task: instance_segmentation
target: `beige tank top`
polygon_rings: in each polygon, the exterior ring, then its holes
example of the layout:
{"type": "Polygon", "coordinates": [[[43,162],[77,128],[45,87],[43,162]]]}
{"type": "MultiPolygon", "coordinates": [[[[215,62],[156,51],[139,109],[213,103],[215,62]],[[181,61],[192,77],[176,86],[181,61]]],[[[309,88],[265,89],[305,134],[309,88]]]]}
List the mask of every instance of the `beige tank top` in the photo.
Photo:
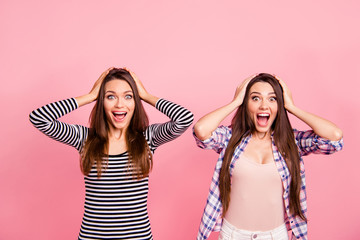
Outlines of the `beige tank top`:
{"type": "Polygon", "coordinates": [[[274,162],[266,164],[260,164],[248,158],[243,153],[236,162],[232,176],[232,181],[229,207],[227,212],[225,218],[229,223],[240,229],[252,231],[267,231],[276,228],[284,223],[284,215],[283,186],[278,172],[274,162]]]}

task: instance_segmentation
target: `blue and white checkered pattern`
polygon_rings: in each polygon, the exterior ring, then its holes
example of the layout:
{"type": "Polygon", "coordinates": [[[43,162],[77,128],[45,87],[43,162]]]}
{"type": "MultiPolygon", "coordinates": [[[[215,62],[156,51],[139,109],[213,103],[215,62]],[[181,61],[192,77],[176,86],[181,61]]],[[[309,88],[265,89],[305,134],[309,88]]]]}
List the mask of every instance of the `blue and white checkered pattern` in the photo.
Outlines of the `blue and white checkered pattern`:
{"type": "MultiPolygon", "coordinates": [[[[195,133],[193,133],[197,144],[200,148],[207,149],[212,149],[220,154],[216,164],[209,191],[207,201],[201,221],[197,238],[198,240],[207,239],[212,231],[220,231],[222,223],[222,205],[220,200],[219,181],[219,175],[223,160],[226,148],[232,135],[231,127],[221,126],[214,131],[209,139],[202,141],[196,137],[195,133]]],[[[298,216],[291,215],[289,211],[289,193],[291,178],[288,168],[284,159],[278,150],[272,138],[272,146],[275,163],[282,181],[284,189],[283,199],[286,212],[285,221],[287,228],[292,231],[292,239],[307,239],[307,223],[298,216]]],[[[298,147],[300,156],[308,155],[310,153],[330,154],[342,149],[343,145],[343,139],[336,141],[331,141],[320,137],[311,130],[307,131],[299,131],[294,129],[294,135],[296,143],[298,147]]],[[[301,209],[305,217],[307,212],[306,197],[305,170],[303,159],[300,157],[301,184],[300,199],[301,209]]],[[[233,155],[230,166],[230,174],[232,175],[236,160],[240,157],[251,137],[251,133],[241,141],[241,142],[236,148],[233,155]]]]}

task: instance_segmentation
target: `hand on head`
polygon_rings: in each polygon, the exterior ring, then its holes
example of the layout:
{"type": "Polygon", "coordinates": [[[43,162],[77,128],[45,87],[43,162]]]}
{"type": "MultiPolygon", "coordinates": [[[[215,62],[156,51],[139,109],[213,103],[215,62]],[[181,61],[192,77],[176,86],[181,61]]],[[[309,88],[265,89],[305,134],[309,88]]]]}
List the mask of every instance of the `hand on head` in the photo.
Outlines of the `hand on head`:
{"type": "Polygon", "coordinates": [[[237,103],[238,106],[240,106],[243,102],[245,96],[246,90],[248,84],[252,79],[258,75],[259,74],[253,74],[244,80],[237,88],[234,96],[233,101],[237,103]]]}
{"type": "Polygon", "coordinates": [[[100,87],[102,83],[105,78],[114,67],[111,67],[109,68],[103,72],[94,84],[90,92],[88,93],[93,96],[95,100],[96,100],[99,93],[100,87]]]}
{"type": "Polygon", "coordinates": [[[140,98],[144,100],[148,94],[148,93],[145,88],[141,81],[139,79],[134,72],[133,72],[125,67],[122,69],[124,69],[129,72],[132,77],[134,80],[136,84],[139,94],[140,98]]]}
{"type": "Polygon", "coordinates": [[[283,94],[284,104],[285,109],[289,110],[293,105],[294,107],[294,102],[292,96],[292,94],[290,90],[283,80],[279,77],[275,75],[274,76],[279,82],[283,90],[283,94]]]}

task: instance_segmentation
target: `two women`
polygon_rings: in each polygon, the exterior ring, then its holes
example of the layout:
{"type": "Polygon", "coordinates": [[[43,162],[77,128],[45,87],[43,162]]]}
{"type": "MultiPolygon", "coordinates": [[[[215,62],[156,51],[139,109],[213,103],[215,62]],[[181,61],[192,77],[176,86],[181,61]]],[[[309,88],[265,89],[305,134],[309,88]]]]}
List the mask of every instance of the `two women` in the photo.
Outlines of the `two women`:
{"type": "MultiPolygon", "coordinates": [[[[208,198],[198,234],[198,239],[207,239],[212,231],[221,231],[219,239],[288,239],[288,229],[294,239],[307,239],[305,172],[302,156],[312,153],[330,154],[341,149],[343,144],[341,130],[331,122],[302,110],[295,105],[290,92],[284,82],[268,74],[260,74],[248,78],[237,88],[234,99],[228,104],[202,117],[194,127],[194,135],[197,143],[201,148],[212,149],[220,154],[216,165],[208,198]],[[289,112],[309,125],[312,130],[300,131],[292,129],[286,112],[289,112]],[[230,126],[219,126],[222,120],[236,110],[235,115],[230,126]]],[[[152,166],[152,154],[158,146],[179,136],[192,124],[193,116],[191,112],[169,101],[155,97],[147,92],[139,80],[125,69],[110,69],[101,75],[89,94],[49,104],[33,111],[30,115],[30,119],[34,126],[52,138],[76,148],[80,152],[81,169],[84,174],[86,192],[85,211],[78,239],[152,239],[147,209],[148,175],[152,166]],[[58,122],[58,118],[74,110],[96,100],[96,103],[91,114],[90,128],[58,122]],[[148,125],[148,120],[141,103],[140,99],[154,106],[172,120],[163,124],[148,125]]]]}
{"type": "Polygon", "coordinates": [[[30,115],[30,120],[36,128],[52,138],[76,148],[80,154],[81,169],[84,175],[86,193],[83,219],[78,239],[152,239],[152,235],[147,210],[148,182],[148,176],[152,166],[152,156],[157,147],[178,137],[190,126],[193,120],[193,114],[188,110],[174,103],[154,96],[147,92],[142,84],[136,76],[125,69],[111,68],[104,72],[96,82],[89,93],[78,97],[52,103],[35,110],[30,115]],[[90,128],[79,125],[72,125],[61,122],[56,119],[70,112],[93,101],[97,101],[90,116],[90,128]],[[170,118],[170,122],[149,125],[147,116],[142,105],[141,100],[155,107],[170,118]]]}
{"type": "Polygon", "coordinates": [[[220,154],[215,169],[197,239],[207,239],[212,231],[220,231],[220,239],[288,239],[288,229],[292,232],[292,239],[307,239],[307,234],[305,172],[302,156],[313,153],[329,154],[342,149],[342,131],[331,122],[304,111],[296,106],[292,99],[291,93],[283,81],[268,74],[261,74],[247,78],[238,88],[232,102],[202,117],[194,126],[194,136],[199,147],[214,150],[220,154]],[[292,128],[288,119],[287,112],[289,112],[307,124],[313,130],[305,131],[299,131],[292,128]],[[219,126],[222,120],[235,110],[236,112],[229,127],[225,126],[219,126]]]}

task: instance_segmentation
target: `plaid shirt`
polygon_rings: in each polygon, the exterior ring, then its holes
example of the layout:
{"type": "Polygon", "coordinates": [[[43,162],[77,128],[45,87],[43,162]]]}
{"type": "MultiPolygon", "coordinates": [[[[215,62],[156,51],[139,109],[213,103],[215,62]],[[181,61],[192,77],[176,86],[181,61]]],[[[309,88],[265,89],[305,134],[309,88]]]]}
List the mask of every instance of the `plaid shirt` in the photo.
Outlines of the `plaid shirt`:
{"type": "MultiPolygon", "coordinates": [[[[207,149],[212,149],[220,154],[216,165],[209,191],[207,201],[201,221],[197,238],[198,240],[207,239],[212,231],[220,231],[222,223],[222,205],[220,200],[219,181],[219,175],[223,160],[226,148],[232,135],[231,127],[220,126],[213,132],[211,137],[203,141],[199,140],[193,132],[197,144],[200,148],[207,149]]],[[[313,153],[330,154],[342,149],[343,145],[343,139],[336,141],[331,141],[320,137],[311,130],[307,131],[298,131],[294,129],[294,136],[300,155],[300,170],[301,180],[300,203],[302,211],[306,218],[307,209],[306,198],[305,170],[303,160],[301,157],[313,153]]],[[[272,146],[275,163],[283,185],[284,191],[283,195],[285,210],[285,222],[288,230],[292,230],[292,239],[307,239],[307,223],[298,216],[291,215],[289,209],[289,195],[291,176],[285,161],[275,145],[274,141],[272,136],[272,146]]],[[[236,160],[241,156],[251,137],[251,134],[241,140],[240,144],[236,148],[233,155],[230,166],[230,175],[232,176],[236,160]]]]}

